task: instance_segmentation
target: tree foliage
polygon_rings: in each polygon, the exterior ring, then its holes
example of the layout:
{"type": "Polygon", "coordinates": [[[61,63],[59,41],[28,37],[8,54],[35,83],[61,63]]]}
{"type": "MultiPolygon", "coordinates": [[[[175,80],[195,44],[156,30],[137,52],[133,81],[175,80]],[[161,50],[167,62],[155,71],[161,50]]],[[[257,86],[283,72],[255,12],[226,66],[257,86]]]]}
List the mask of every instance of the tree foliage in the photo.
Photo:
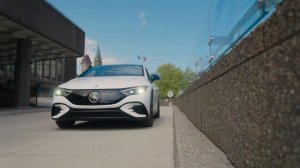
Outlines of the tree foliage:
{"type": "Polygon", "coordinates": [[[185,88],[191,84],[193,80],[194,81],[197,77],[197,74],[193,71],[191,69],[187,68],[184,73],[183,76],[184,74],[183,82],[182,80],[183,88],[185,88]]]}
{"type": "Polygon", "coordinates": [[[176,67],[175,65],[168,63],[169,64],[164,64],[159,66],[157,70],[157,73],[160,75],[161,79],[162,80],[156,81],[156,85],[159,87],[160,97],[163,98],[167,98],[167,93],[170,89],[171,90],[174,92],[174,95],[178,95],[177,94],[181,89],[182,91],[183,85],[184,75],[182,70],[181,69],[176,67]]]}

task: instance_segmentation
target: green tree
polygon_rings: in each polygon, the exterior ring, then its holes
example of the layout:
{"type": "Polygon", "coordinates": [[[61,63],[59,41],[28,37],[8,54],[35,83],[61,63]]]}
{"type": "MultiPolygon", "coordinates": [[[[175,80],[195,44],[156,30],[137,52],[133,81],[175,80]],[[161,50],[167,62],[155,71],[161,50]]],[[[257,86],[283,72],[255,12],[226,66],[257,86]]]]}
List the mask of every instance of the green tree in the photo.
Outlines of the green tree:
{"type": "Polygon", "coordinates": [[[184,73],[184,77],[182,83],[183,86],[181,87],[185,88],[191,84],[195,79],[196,81],[197,76],[196,72],[192,71],[190,68],[186,68],[185,72],[184,73]]]}
{"type": "Polygon", "coordinates": [[[176,67],[175,65],[168,63],[169,64],[164,64],[159,66],[157,70],[157,73],[160,75],[161,79],[162,80],[156,81],[156,85],[159,87],[160,97],[161,98],[167,98],[167,93],[170,89],[171,90],[174,92],[174,95],[178,95],[177,94],[181,89],[182,91],[184,75],[181,69],[176,67]]]}

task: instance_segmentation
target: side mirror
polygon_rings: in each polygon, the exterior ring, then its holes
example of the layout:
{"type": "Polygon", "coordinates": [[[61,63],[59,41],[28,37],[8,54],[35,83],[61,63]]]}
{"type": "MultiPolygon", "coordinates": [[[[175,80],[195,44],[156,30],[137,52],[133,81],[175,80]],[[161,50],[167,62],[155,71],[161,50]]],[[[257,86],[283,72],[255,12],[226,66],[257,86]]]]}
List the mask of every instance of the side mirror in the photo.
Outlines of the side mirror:
{"type": "Polygon", "coordinates": [[[160,76],[156,74],[152,74],[151,77],[151,83],[157,80],[160,80],[160,76]]]}

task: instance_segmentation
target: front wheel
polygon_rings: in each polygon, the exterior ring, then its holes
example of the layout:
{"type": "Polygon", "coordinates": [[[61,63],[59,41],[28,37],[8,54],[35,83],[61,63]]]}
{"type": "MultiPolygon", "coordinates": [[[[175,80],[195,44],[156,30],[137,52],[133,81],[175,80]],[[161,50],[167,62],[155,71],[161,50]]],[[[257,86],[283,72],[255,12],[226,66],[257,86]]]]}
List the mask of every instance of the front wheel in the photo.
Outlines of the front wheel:
{"type": "Polygon", "coordinates": [[[158,100],[157,111],[157,112],[154,116],[154,118],[160,118],[160,102],[158,100]]]}
{"type": "Polygon", "coordinates": [[[147,120],[142,122],[142,126],[147,127],[152,127],[153,125],[153,91],[151,94],[150,106],[150,110],[149,119],[147,119],[147,120]]]}
{"type": "Polygon", "coordinates": [[[70,128],[74,127],[75,121],[56,121],[56,125],[60,128],[70,128]]]}
{"type": "Polygon", "coordinates": [[[146,121],[144,121],[141,123],[143,127],[152,127],[153,125],[153,115],[149,116],[149,120],[148,118],[146,121]]]}

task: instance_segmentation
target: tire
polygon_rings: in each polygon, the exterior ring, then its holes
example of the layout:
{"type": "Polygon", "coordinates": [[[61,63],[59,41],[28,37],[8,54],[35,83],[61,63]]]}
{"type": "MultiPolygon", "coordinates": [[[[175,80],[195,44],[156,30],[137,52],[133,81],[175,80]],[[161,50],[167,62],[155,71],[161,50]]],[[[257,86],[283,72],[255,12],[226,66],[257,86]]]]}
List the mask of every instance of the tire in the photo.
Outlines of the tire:
{"type": "Polygon", "coordinates": [[[158,111],[157,112],[154,116],[154,118],[160,118],[160,103],[158,99],[158,106],[157,104],[158,108],[157,106],[158,111]]]}
{"type": "Polygon", "coordinates": [[[147,120],[142,122],[142,126],[145,127],[152,127],[153,125],[153,92],[151,93],[150,108],[150,112],[149,119],[147,119],[147,120]]]}
{"type": "Polygon", "coordinates": [[[70,128],[74,127],[75,121],[56,121],[56,125],[60,128],[70,128]]]}
{"type": "Polygon", "coordinates": [[[153,115],[151,115],[150,114],[149,119],[145,120],[147,121],[142,122],[142,126],[145,127],[152,127],[153,125],[153,115]]]}

